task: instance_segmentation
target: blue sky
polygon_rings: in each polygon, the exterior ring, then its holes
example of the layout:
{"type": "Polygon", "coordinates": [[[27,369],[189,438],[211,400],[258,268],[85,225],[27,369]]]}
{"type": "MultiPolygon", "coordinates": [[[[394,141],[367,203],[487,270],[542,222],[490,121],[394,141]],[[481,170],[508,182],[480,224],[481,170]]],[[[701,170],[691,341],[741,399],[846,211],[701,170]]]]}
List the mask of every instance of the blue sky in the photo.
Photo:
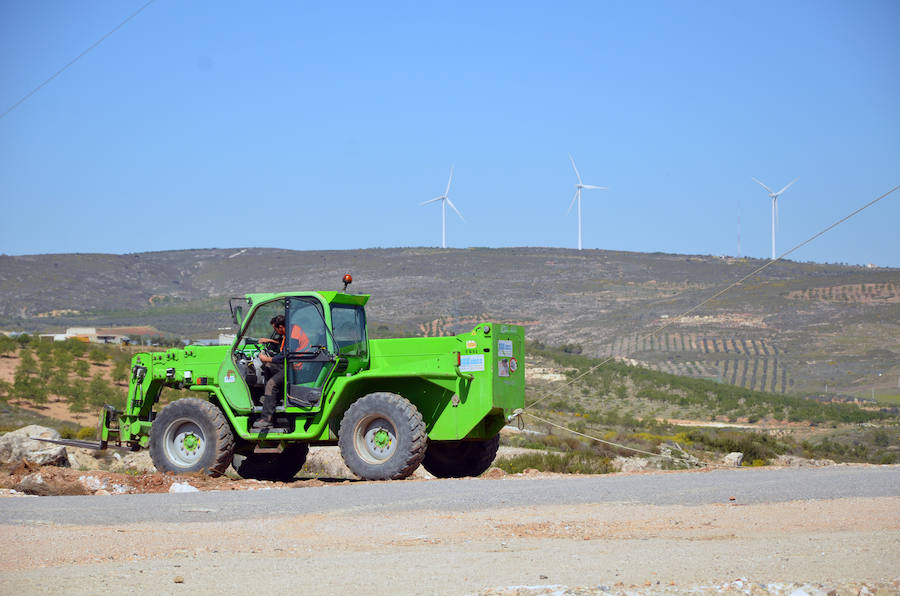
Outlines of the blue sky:
{"type": "MultiPolygon", "coordinates": [[[[567,156],[572,153],[586,183],[611,187],[584,193],[584,248],[724,255],[742,255],[767,258],[771,241],[769,199],[751,175],[777,189],[800,177],[779,202],[779,254],[900,183],[900,1],[444,3],[181,2],[158,0],[0,121],[0,252],[8,254],[67,252],[128,252],[209,247],[272,246],[299,250],[441,245],[440,207],[418,204],[443,192],[451,165],[456,166],[450,197],[467,221],[448,213],[448,247],[577,246],[577,219],[567,211],[576,180],[567,156]]],[[[5,110],[143,5],[144,1],[9,1],[0,4],[0,113],[5,110]]],[[[900,266],[900,190],[793,255],[795,260],[900,266]]]]}

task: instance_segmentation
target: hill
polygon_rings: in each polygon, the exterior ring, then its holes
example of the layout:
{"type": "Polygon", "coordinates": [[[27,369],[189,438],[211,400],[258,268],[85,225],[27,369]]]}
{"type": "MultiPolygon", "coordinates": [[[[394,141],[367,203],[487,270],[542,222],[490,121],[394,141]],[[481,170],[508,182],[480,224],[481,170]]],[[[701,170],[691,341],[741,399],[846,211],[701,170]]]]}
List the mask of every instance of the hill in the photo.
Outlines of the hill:
{"type": "Polygon", "coordinates": [[[353,291],[372,294],[368,313],[373,335],[431,335],[463,332],[482,318],[524,323],[530,340],[597,357],[612,356],[663,371],[720,381],[755,390],[846,398],[873,395],[896,400],[900,375],[900,270],[784,261],[776,264],[687,316],[677,317],[761,266],[766,261],[700,256],[541,248],[465,249],[404,248],[339,251],[297,251],[251,248],[173,251],[123,255],[83,254],[0,256],[0,328],[42,332],[86,325],[150,325],[178,337],[209,337],[231,324],[226,299],[254,290],[339,289],[341,276],[348,271],[354,275],[353,291]]]}

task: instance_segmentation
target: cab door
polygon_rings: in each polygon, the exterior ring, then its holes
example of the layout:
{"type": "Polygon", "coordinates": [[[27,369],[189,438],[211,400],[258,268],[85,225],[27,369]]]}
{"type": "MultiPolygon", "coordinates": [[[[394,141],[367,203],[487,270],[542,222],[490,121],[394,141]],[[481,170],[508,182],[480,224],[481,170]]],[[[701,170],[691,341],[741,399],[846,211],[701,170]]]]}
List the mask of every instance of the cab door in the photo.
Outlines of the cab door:
{"type": "Polygon", "coordinates": [[[287,405],[299,407],[317,407],[323,386],[334,361],[332,341],[327,329],[322,304],[313,297],[291,297],[286,300],[286,335],[285,386],[287,405]]]}

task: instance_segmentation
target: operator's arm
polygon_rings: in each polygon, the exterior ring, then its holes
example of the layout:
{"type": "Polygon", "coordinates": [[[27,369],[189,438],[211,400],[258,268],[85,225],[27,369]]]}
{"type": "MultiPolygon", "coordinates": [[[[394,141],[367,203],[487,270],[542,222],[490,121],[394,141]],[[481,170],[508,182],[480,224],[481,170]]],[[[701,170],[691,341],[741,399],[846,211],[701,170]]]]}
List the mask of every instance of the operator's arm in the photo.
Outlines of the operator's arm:
{"type": "MultiPolygon", "coordinates": [[[[272,355],[267,354],[264,352],[259,354],[260,360],[265,363],[278,364],[282,364],[286,358],[286,354],[285,350],[286,344],[282,344],[282,350],[278,354],[272,355]]],[[[272,343],[277,343],[273,341],[272,343]]]]}
{"type": "Polygon", "coordinates": [[[276,333],[272,337],[268,338],[260,338],[257,342],[261,344],[266,343],[279,344],[283,340],[282,336],[276,333]]]}

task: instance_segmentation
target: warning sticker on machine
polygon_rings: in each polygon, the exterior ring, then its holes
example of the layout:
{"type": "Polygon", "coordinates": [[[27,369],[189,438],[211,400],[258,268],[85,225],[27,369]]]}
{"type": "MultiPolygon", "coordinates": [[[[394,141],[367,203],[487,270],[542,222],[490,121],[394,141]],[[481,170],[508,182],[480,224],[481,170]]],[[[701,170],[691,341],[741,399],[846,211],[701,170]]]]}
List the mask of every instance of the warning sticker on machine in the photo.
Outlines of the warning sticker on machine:
{"type": "Polygon", "coordinates": [[[235,371],[233,370],[228,370],[225,375],[223,381],[225,383],[234,383],[236,380],[235,371]]]}
{"type": "Polygon", "coordinates": [[[485,371],[485,361],[483,353],[477,355],[460,355],[460,362],[459,369],[463,372],[485,371]]]}
{"type": "Polygon", "coordinates": [[[502,358],[498,360],[498,376],[503,377],[510,377],[510,360],[506,358],[502,358]]]}
{"type": "Polygon", "coordinates": [[[498,340],[498,355],[501,357],[512,357],[513,353],[512,340],[498,340]]]}

